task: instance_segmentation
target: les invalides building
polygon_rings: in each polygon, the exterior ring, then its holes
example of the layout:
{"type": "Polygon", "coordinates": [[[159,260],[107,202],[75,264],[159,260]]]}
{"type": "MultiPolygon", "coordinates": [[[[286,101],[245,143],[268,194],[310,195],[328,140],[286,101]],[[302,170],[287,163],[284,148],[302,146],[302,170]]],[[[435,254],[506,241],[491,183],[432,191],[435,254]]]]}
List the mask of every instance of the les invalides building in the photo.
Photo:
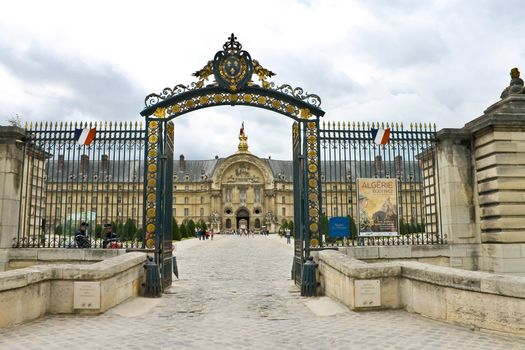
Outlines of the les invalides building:
{"type": "Polygon", "coordinates": [[[197,222],[201,220],[205,222],[215,229],[225,232],[240,229],[260,231],[263,227],[272,232],[277,231],[284,220],[288,221],[293,220],[293,184],[292,161],[275,160],[259,158],[249,152],[247,138],[243,128],[241,128],[237,152],[225,158],[218,158],[207,160],[188,160],[181,154],[179,160],[174,160],[173,185],[173,215],[179,223],[191,219],[197,222]]]}

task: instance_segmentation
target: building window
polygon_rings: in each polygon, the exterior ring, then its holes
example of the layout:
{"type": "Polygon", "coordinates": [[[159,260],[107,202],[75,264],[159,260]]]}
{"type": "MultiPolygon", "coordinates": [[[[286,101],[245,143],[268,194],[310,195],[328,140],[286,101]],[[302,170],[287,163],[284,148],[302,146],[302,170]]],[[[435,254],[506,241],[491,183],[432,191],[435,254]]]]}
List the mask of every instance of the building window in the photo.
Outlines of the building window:
{"type": "Polygon", "coordinates": [[[204,202],[204,197],[200,197],[200,204],[203,204],[204,202]]]}
{"type": "Polygon", "coordinates": [[[260,203],[261,191],[261,189],[259,188],[255,188],[254,191],[254,200],[256,203],[260,203]]]}
{"type": "Polygon", "coordinates": [[[226,219],[225,225],[227,229],[230,229],[231,227],[231,219],[226,219]]]}
{"type": "Polygon", "coordinates": [[[184,208],[184,216],[187,217],[189,216],[189,208],[184,208]]]}
{"type": "Polygon", "coordinates": [[[258,219],[255,219],[255,228],[258,229],[261,227],[260,223],[260,219],[256,218],[258,219]]]}
{"type": "Polygon", "coordinates": [[[334,216],[338,216],[338,207],[334,207],[333,210],[334,216]]]}
{"type": "Polygon", "coordinates": [[[175,213],[177,213],[176,208],[173,208],[173,215],[175,218],[177,214],[175,213]]]}
{"type": "Polygon", "coordinates": [[[226,188],[228,189],[225,189],[225,201],[227,202],[231,202],[232,192],[230,188],[226,188]]]}
{"type": "Polygon", "coordinates": [[[187,184],[185,187],[185,191],[189,191],[189,187],[187,184]]]}
{"type": "Polygon", "coordinates": [[[176,204],[176,197],[173,197],[173,204],[176,204]]]}
{"type": "Polygon", "coordinates": [[[286,197],[282,196],[282,201],[283,205],[285,202],[285,198],[286,197]]]}
{"type": "Polygon", "coordinates": [[[284,206],[282,209],[282,215],[283,217],[286,216],[286,209],[284,206]]]}
{"type": "Polygon", "coordinates": [[[200,208],[200,216],[201,218],[204,217],[204,208],[200,208]]]}
{"type": "Polygon", "coordinates": [[[189,204],[189,197],[184,197],[184,204],[189,204]]]}
{"type": "Polygon", "coordinates": [[[246,190],[245,188],[241,188],[240,191],[240,202],[242,203],[246,203],[246,190]]]}

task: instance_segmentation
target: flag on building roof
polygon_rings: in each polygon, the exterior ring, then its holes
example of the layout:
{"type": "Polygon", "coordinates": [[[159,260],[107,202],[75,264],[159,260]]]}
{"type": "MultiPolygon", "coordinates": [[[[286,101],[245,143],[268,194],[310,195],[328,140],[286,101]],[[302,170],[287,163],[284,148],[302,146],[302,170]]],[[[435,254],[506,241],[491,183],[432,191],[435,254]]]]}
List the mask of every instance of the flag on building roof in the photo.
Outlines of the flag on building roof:
{"type": "Polygon", "coordinates": [[[374,141],[374,143],[380,145],[384,145],[388,143],[390,138],[390,128],[386,128],[388,129],[372,129],[372,137],[374,141]]]}
{"type": "Polygon", "coordinates": [[[96,128],[90,128],[80,129],[76,128],[75,131],[75,136],[74,134],[75,141],[77,141],[79,145],[85,145],[89,146],[95,138],[96,134],[96,128]]]}
{"type": "Polygon", "coordinates": [[[244,135],[244,123],[243,121],[241,127],[240,131],[240,135],[244,135]]]}

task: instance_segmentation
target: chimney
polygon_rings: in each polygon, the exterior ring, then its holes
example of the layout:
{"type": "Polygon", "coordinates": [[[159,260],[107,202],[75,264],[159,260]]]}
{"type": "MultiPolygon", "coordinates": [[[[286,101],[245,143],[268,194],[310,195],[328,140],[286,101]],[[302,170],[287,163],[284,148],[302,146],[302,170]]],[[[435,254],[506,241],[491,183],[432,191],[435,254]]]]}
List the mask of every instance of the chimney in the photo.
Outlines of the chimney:
{"type": "Polygon", "coordinates": [[[394,158],[394,164],[395,170],[398,175],[401,175],[403,172],[403,167],[402,156],[399,155],[394,158]]]}
{"type": "Polygon", "coordinates": [[[376,174],[380,174],[382,169],[382,157],[379,155],[375,157],[375,168],[376,174]]]}
{"type": "Polygon", "coordinates": [[[181,170],[184,171],[185,171],[185,158],[183,154],[181,154],[179,160],[179,165],[181,170]]]}

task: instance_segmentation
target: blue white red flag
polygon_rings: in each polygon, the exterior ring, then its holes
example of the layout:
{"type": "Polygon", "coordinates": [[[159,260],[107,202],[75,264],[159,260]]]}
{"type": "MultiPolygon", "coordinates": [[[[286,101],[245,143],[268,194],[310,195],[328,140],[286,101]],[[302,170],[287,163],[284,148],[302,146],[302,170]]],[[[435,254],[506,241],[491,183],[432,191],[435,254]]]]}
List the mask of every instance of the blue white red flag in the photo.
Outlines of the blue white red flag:
{"type": "Polygon", "coordinates": [[[243,120],[240,130],[240,135],[244,135],[244,122],[243,120]]]}
{"type": "Polygon", "coordinates": [[[372,129],[372,137],[375,143],[376,144],[380,145],[384,145],[388,143],[390,138],[390,128],[386,128],[388,129],[372,129]]]}
{"type": "Polygon", "coordinates": [[[95,138],[96,134],[96,128],[88,128],[84,129],[75,129],[75,136],[74,134],[75,141],[77,141],[79,145],[85,145],[89,146],[95,138]]]}

